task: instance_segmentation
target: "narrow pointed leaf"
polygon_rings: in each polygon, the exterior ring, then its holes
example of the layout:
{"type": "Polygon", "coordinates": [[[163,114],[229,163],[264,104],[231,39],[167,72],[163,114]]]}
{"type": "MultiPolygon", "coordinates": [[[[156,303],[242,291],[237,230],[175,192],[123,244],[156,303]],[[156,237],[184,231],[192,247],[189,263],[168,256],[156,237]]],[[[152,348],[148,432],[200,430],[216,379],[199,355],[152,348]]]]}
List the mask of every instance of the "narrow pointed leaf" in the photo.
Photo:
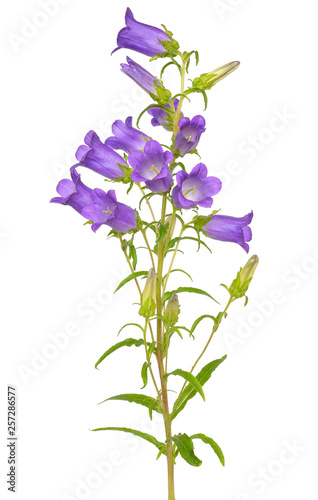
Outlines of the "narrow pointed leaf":
{"type": "Polygon", "coordinates": [[[148,271],[139,271],[131,274],[123,280],[121,282],[118,286],[114,292],[115,293],[127,283],[136,278],[140,276],[146,276],[148,273],[148,271]]]}
{"type": "Polygon", "coordinates": [[[170,375],[180,376],[190,383],[202,397],[205,402],[205,396],[201,385],[197,378],[192,374],[189,372],[179,369],[177,369],[172,372],[165,375],[166,378],[170,375]]]}
{"type": "Polygon", "coordinates": [[[141,394],[123,394],[119,395],[108,398],[98,404],[101,404],[108,401],[126,401],[131,403],[135,403],[146,407],[149,409],[150,408],[158,413],[162,413],[161,409],[158,402],[155,398],[141,394]]]}
{"type": "Polygon", "coordinates": [[[179,287],[179,288],[170,292],[166,292],[164,296],[164,302],[168,300],[174,294],[178,294],[183,292],[194,293],[206,296],[210,298],[214,301],[218,303],[210,294],[203,290],[198,288],[188,287],[179,287]]]}
{"type": "MultiPolygon", "coordinates": [[[[170,274],[174,272],[181,272],[185,274],[189,277],[192,282],[193,280],[190,274],[185,271],[181,269],[174,269],[170,271],[170,274]]],[[[163,278],[163,282],[164,281],[167,275],[166,274],[163,278]]]]}
{"type": "Polygon", "coordinates": [[[191,335],[192,334],[198,325],[203,319],[208,318],[212,319],[214,323],[215,321],[216,323],[216,318],[214,316],[205,314],[207,315],[203,315],[196,319],[193,324],[190,331],[191,331],[191,335]]]}
{"type": "Polygon", "coordinates": [[[200,245],[202,245],[206,248],[207,248],[210,253],[212,254],[212,252],[208,245],[200,239],[198,238],[185,236],[183,237],[177,237],[172,239],[169,243],[168,247],[169,249],[174,247],[177,242],[183,240],[190,240],[194,241],[198,243],[198,250],[196,251],[199,251],[200,247],[200,245]]]}
{"type": "Polygon", "coordinates": [[[225,465],[225,461],[223,453],[221,449],[217,443],[211,438],[210,438],[203,434],[199,433],[191,436],[191,439],[200,439],[205,443],[210,445],[218,457],[220,461],[223,466],[225,465]]]}
{"type": "Polygon", "coordinates": [[[107,427],[103,428],[99,428],[93,429],[91,430],[95,432],[109,430],[120,431],[133,434],[143,439],[156,446],[159,450],[159,451],[164,450],[163,453],[165,452],[166,446],[164,443],[160,442],[153,436],[149,434],[141,432],[137,430],[132,429],[123,427],[107,427]]]}
{"type": "MultiPolygon", "coordinates": [[[[172,421],[176,417],[179,412],[183,410],[189,400],[193,398],[196,395],[197,391],[192,385],[188,384],[181,393],[179,397],[176,401],[173,408],[171,415],[172,421]]],[[[202,386],[209,380],[214,370],[225,360],[227,356],[226,355],[221,358],[213,361],[204,366],[200,372],[196,376],[197,379],[202,386]]]]}
{"type": "Polygon", "coordinates": [[[114,352],[122,347],[126,346],[129,347],[134,346],[138,347],[145,344],[143,339],[136,340],[138,339],[129,338],[114,345],[105,352],[99,359],[95,364],[95,368],[107,357],[114,352]]]}
{"type": "Polygon", "coordinates": [[[148,363],[146,362],[145,361],[142,367],[141,374],[141,375],[144,385],[140,388],[143,389],[146,387],[146,386],[148,382],[148,363]]]}
{"type": "Polygon", "coordinates": [[[119,335],[123,329],[127,327],[128,326],[135,326],[139,328],[143,333],[144,331],[144,330],[142,326],[136,323],[128,323],[124,325],[119,331],[117,335],[118,337],[119,335]]]}
{"type": "Polygon", "coordinates": [[[194,453],[194,446],[191,438],[185,434],[179,434],[172,437],[173,442],[175,443],[179,452],[181,456],[185,461],[191,465],[196,467],[201,466],[202,462],[194,453]]]}

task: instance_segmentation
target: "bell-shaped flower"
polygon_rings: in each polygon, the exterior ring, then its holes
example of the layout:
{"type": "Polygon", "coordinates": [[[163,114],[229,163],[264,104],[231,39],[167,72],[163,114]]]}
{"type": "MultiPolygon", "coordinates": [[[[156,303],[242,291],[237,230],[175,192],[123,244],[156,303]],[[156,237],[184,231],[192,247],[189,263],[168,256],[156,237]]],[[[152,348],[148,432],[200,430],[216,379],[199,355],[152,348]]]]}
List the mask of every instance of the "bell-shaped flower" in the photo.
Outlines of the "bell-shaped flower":
{"type": "Polygon", "coordinates": [[[86,135],[84,140],[85,144],[79,147],[76,153],[76,157],[79,163],[78,166],[84,166],[111,180],[124,178],[125,173],[121,167],[128,168],[127,164],[123,158],[109,147],[102,143],[98,136],[94,131],[90,131],[86,135]]]}
{"type": "Polygon", "coordinates": [[[89,220],[93,222],[92,229],[94,232],[100,228],[104,223],[120,233],[124,233],[136,228],[137,224],[137,215],[135,210],[128,206],[117,201],[115,190],[109,190],[107,193],[100,189],[96,188],[91,192],[91,203],[83,208],[82,215],[89,220]]]}
{"type": "Polygon", "coordinates": [[[198,163],[189,174],[182,170],[176,173],[176,178],[177,184],[172,191],[172,197],[174,205],[179,208],[189,209],[198,206],[210,208],[213,202],[212,196],[217,194],[221,190],[222,184],[220,179],[211,176],[207,178],[207,167],[202,163],[198,163]]]}
{"type": "Polygon", "coordinates": [[[173,161],[174,157],[173,155],[169,150],[164,152],[162,146],[157,141],[151,140],[146,143],[144,150],[144,152],[138,151],[131,152],[128,157],[128,161],[134,170],[131,174],[131,180],[135,182],[145,182],[146,186],[152,191],[156,193],[165,192],[169,190],[172,182],[172,174],[168,164],[173,161]]]}
{"type": "Polygon", "coordinates": [[[205,130],[205,121],[204,117],[200,115],[196,115],[192,120],[186,117],[181,118],[179,121],[179,130],[176,135],[175,142],[175,149],[179,151],[180,155],[183,156],[191,151],[195,150],[199,142],[200,138],[202,134],[205,130]]]}
{"type": "Polygon", "coordinates": [[[132,118],[130,115],[125,121],[117,120],[113,123],[112,127],[113,137],[109,137],[105,142],[106,146],[114,150],[120,149],[128,153],[134,150],[140,150],[144,149],[145,144],[150,138],[149,136],[137,129],[132,126],[132,118]]]}
{"type": "Polygon", "coordinates": [[[82,215],[82,208],[90,203],[91,203],[91,195],[92,189],[83,184],[80,177],[80,174],[76,170],[74,166],[70,170],[72,180],[66,179],[61,180],[57,186],[57,191],[60,197],[55,197],[50,200],[52,203],[56,203],[65,205],[69,205],[82,215]]]}
{"type": "Polygon", "coordinates": [[[247,252],[249,251],[249,246],[247,242],[251,241],[252,237],[252,232],[249,226],[253,217],[253,211],[243,217],[239,218],[229,216],[219,215],[217,214],[212,216],[208,222],[202,228],[205,235],[214,239],[226,242],[234,242],[238,244],[247,252]]]}
{"type": "MultiPolygon", "coordinates": [[[[159,126],[163,126],[166,130],[171,131],[173,130],[173,121],[171,113],[167,113],[164,109],[156,107],[157,108],[152,108],[147,111],[152,117],[151,124],[155,127],[159,126]]],[[[177,110],[179,103],[179,101],[176,97],[173,102],[174,108],[176,110],[177,110]]],[[[167,104],[163,106],[166,108],[171,109],[171,104],[167,104]]],[[[183,117],[183,113],[181,111],[181,117],[183,117]]]]}
{"type": "Polygon", "coordinates": [[[119,32],[117,39],[117,43],[118,47],[111,53],[113,53],[122,48],[127,48],[151,57],[165,53],[167,50],[162,42],[166,41],[171,42],[172,40],[170,36],[164,31],[153,26],[141,23],[136,21],[130,8],[127,8],[125,16],[126,27],[119,32]]]}
{"type": "Polygon", "coordinates": [[[128,64],[121,64],[121,70],[134,81],[144,90],[155,100],[160,104],[165,105],[169,100],[171,96],[171,92],[165,88],[159,80],[140,65],[128,57],[126,59],[128,64]]]}

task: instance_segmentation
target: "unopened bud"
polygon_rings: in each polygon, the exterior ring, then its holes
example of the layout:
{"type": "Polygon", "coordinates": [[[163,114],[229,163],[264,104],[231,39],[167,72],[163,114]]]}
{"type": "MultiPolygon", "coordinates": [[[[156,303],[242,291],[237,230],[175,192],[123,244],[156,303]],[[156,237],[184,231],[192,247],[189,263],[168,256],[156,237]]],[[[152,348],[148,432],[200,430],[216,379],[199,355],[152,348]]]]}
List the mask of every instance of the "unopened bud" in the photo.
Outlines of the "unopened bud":
{"type": "Polygon", "coordinates": [[[259,259],[257,255],[253,255],[248,261],[243,268],[241,268],[237,275],[236,279],[234,280],[229,289],[231,296],[238,298],[243,297],[246,293],[255,271],[259,262],[259,259]]]}
{"type": "Polygon", "coordinates": [[[198,77],[193,80],[193,87],[195,87],[203,90],[207,90],[211,89],[214,85],[224,78],[237,69],[240,64],[238,61],[234,61],[218,68],[209,73],[205,73],[198,77]]]}
{"type": "Polygon", "coordinates": [[[148,273],[145,287],[141,297],[141,306],[139,312],[140,315],[146,318],[152,317],[155,313],[156,307],[156,280],[157,282],[155,270],[151,268],[148,273]]]}
{"type": "Polygon", "coordinates": [[[180,310],[178,296],[174,293],[170,298],[167,305],[166,309],[164,313],[164,318],[168,325],[171,326],[175,325],[177,323],[180,310]]]}

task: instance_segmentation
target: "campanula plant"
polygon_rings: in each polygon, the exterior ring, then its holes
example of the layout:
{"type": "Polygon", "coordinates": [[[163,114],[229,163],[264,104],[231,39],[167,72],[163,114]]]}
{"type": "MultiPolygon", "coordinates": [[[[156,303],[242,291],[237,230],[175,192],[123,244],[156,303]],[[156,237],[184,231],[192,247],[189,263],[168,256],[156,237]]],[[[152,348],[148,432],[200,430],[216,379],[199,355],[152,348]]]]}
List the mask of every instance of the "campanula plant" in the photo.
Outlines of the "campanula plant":
{"type": "MultiPolygon", "coordinates": [[[[113,400],[138,404],[148,408],[150,420],[154,411],[162,416],[164,433],[157,437],[128,427],[116,427],[110,422],[94,431],[119,431],[133,434],[145,440],[157,449],[157,457],[167,461],[168,500],[175,500],[174,470],[180,459],[197,468],[203,462],[195,454],[194,442],[200,440],[208,445],[217,456],[221,464],[225,464],[223,452],[215,440],[200,432],[190,435],[183,428],[175,432],[175,419],[181,411],[185,410],[189,401],[197,395],[205,399],[203,387],[226,358],[214,359],[197,369],[207,351],[213,337],[227,316],[231,303],[243,297],[247,300],[246,294],[258,263],[258,257],[254,254],[239,271],[231,284],[222,286],[227,290],[228,300],[217,314],[208,313],[193,319],[192,325],[182,324],[182,296],[186,293],[202,295],[212,300],[214,308],[220,305],[210,292],[193,286],[181,286],[171,290],[168,283],[173,272],[183,273],[182,279],[192,279],[188,272],[175,266],[178,253],[185,240],[196,242],[199,250],[230,242],[237,244],[248,253],[252,237],[251,224],[253,216],[252,210],[245,216],[225,215],[215,206],[223,184],[210,170],[209,159],[198,160],[200,141],[203,134],[207,134],[205,118],[200,115],[184,117],[183,104],[194,92],[202,95],[206,109],[208,102],[207,91],[239,67],[238,61],[230,63],[189,80],[187,76],[192,58],[198,66],[199,56],[197,51],[181,51],[178,43],[164,25],[160,28],[138,22],[128,7],[126,14],[126,26],[119,31],[115,52],[121,49],[129,49],[154,59],[162,59],[164,64],[159,78],[128,57],[120,69],[148,94],[150,103],[140,114],[136,124],[131,116],[114,122],[111,137],[101,138],[93,131],[88,132],[76,153],[76,161],[70,170],[70,178],[61,180],[56,188],[59,196],[52,198],[51,202],[70,206],[86,220],[84,224],[94,231],[109,231],[108,236],[116,239],[129,267],[129,274],[119,285],[114,293],[130,282],[134,282],[137,288],[139,321],[135,319],[120,328],[139,328],[143,334],[138,338],[129,337],[106,348],[96,363],[96,369],[112,354],[123,347],[144,347],[145,359],[141,368],[142,390],[152,383],[153,394],[137,393],[108,396],[104,402],[113,400]],[[169,366],[169,352],[175,344],[176,336],[190,335],[193,339],[196,328],[205,318],[213,322],[203,350],[197,356],[190,368],[184,365],[181,357],[179,366],[169,366]],[[82,167],[89,169],[114,184],[115,189],[104,190],[83,184],[79,173],[82,167]],[[165,70],[170,66],[175,68],[180,79],[180,88],[176,96],[167,88],[162,80],[165,70]],[[140,193],[139,206],[130,206],[129,192],[133,189],[140,193]],[[128,197],[117,199],[116,187],[119,182],[126,185],[128,197]],[[156,138],[157,127],[161,127],[168,137],[162,145],[156,138]],[[141,238],[148,253],[147,260],[142,256],[136,243],[141,238]],[[156,214],[152,197],[160,198],[161,210],[156,214]],[[139,128],[140,117],[149,122],[145,132],[139,128]],[[174,389],[179,377],[183,384],[176,396],[174,389]]],[[[143,498],[150,498],[146,491],[143,498]]]]}

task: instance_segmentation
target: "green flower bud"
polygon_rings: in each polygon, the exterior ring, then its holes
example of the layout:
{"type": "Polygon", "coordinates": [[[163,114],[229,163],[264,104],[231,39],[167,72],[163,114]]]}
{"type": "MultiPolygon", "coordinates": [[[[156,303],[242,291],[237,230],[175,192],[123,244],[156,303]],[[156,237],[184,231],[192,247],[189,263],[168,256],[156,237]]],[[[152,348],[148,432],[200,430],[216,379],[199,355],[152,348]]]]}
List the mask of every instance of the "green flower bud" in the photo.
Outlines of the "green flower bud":
{"type": "Polygon", "coordinates": [[[246,293],[255,271],[259,262],[259,259],[257,255],[253,255],[248,261],[243,268],[241,268],[237,275],[236,279],[233,281],[229,289],[229,292],[232,297],[239,298],[243,297],[246,293]]]}
{"type": "Polygon", "coordinates": [[[166,309],[164,313],[164,318],[168,325],[171,326],[175,325],[177,323],[179,314],[180,313],[180,309],[178,297],[175,293],[170,298],[167,305],[166,309]]]}
{"type": "Polygon", "coordinates": [[[140,315],[146,318],[149,318],[155,314],[156,306],[156,284],[157,280],[155,271],[152,267],[148,273],[145,287],[141,297],[141,306],[139,312],[140,315]]]}
{"type": "Polygon", "coordinates": [[[204,90],[208,90],[212,88],[215,84],[224,78],[237,69],[241,62],[235,61],[220,67],[209,73],[205,73],[198,77],[193,80],[193,87],[195,87],[204,90]]]}

